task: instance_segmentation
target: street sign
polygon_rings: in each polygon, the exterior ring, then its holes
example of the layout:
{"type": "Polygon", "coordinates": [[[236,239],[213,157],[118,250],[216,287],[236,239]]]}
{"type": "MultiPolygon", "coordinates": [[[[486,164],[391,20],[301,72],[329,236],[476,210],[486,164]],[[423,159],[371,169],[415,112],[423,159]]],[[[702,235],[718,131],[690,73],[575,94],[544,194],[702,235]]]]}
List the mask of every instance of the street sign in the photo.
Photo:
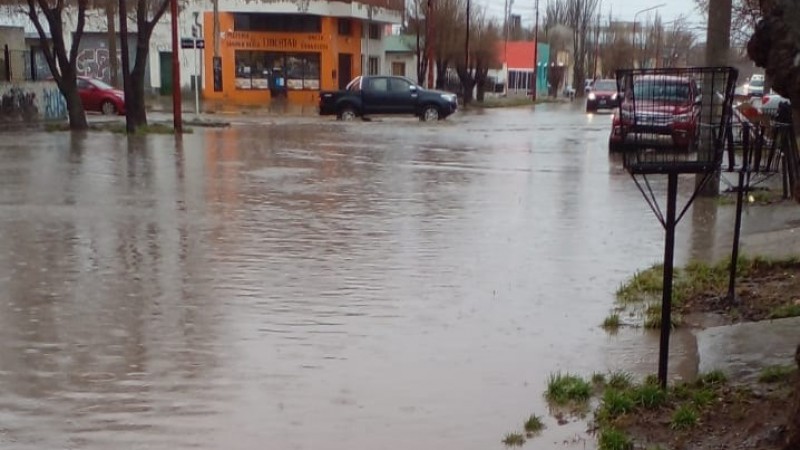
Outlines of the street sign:
{"type": "Polygon", "coordinates": [[[204,49],[205,47],[204,39],[181,38],[181,49],[193,49],[195,48],[200,49],[204,49]]]}

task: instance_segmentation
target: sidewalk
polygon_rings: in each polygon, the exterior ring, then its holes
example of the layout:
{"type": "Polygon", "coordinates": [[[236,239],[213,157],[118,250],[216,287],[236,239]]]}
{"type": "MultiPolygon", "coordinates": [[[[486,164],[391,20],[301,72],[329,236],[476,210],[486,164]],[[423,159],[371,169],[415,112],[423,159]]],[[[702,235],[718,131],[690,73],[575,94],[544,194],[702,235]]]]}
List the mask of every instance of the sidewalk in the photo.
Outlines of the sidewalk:
{"type": "MultiPolygon", "coordinates": [[[[199,110],[201,114],[260,116],[317,116],[317,105],[295,104],[282,101],[276,101],[261,105],[248,105],[238,104],[227,101],[200,99],[199,110]]],[[[146,102],[146,110],[154,112],[172,113],[172,97],[147,97],[146,102]]],[[[181,104],[183,113],[194,114],[196,109],[194,96],[183,95],[181,104]]]]}

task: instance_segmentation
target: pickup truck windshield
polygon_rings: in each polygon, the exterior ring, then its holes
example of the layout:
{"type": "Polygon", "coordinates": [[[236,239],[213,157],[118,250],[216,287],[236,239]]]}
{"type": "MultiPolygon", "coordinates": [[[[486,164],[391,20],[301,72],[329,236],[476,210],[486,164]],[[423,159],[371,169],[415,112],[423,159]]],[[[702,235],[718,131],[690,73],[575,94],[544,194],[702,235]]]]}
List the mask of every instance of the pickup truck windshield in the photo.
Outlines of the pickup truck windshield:
{"type": "Polygon", "coordinates": [[[354,79],[346,86],[346,90],[350,92],[359,92],[361,89],[361,77],[358,77],[354,79]]]}
{"type": "Polygon", "coordinates": [[[637,100],[646,100],[666,102],[681,103],[688,101],[690,98],[690,87],[688,83],[681,83],[675,82],[667,83],[656,81],[647,81],[634,84],[634,95],[637,100]]]}

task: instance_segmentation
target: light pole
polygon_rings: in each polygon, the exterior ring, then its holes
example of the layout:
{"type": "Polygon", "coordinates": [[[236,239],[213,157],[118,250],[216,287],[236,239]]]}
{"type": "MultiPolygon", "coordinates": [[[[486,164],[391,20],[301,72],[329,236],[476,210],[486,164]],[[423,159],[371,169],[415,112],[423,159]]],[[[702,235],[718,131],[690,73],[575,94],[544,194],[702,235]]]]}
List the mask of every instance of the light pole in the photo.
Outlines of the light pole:
{"type": "Polygon", "coordinates": [[[667,5],[665,3],[661,3],[638,11],[634,14],[632,38],[633,42],[633,55],[634,59],[633,64],[635,69],[636,61],[636,56],[637,51],[636,42],[636,19],[639,14],[657,9],[667,5]]]}
{"type": "MultiPolygon", "coordinates": [[[[467,75],[470,73],[469,64],[470,35],[470,18],[471,0],[467,0],[466,7],[466,25],[465,48],[464,64],[465,64],[464,70],[467,75]]],[[[465,82],[463,88],[463,103],[466,105],[469,101],[470,96],[471,98],[471,92],[469,92],[468,83],[465,82]]],[[[466,79],[470,77],[468,76],[464,78],[466,82],[466,79]]]]}
{"type": "Polygon", "coordinates": [[[532,100],[535,104],[537,98],[538,64],[538,33],[539,11],[539,0],[535,0],[535,20],[533,42],[534,40],[533,57],[533,66],[532,87],[531,85],[532,93],[532,100]]]}

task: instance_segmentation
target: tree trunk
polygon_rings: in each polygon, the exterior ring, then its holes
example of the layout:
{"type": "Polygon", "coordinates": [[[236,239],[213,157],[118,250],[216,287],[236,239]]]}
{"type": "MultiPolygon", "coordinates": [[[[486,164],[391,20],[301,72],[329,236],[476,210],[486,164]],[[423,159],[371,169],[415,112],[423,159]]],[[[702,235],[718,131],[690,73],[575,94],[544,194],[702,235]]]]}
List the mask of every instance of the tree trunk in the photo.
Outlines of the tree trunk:
{"type": "Polygon", "coordinates": [[[440,90],[444,90],[445,86],[446,79],[445,75],[448,67],[448,60],[436,60],[436,81],[435,88],[440,90]]]}
{"type": "Polygon", "coordinates": [[[106,7],[105,5],[108,34],[108,48],[110,68],[110,84],[115,87],[119,88],[119,62],[117,58],[117,45],[116,22],[115,18],[116,8],[115,9],[116,0],[107,0],[106,7]]]}
{"type": "MultiPolygon", "coordinates": [[[[149,40],[151,29],[140,30],[137,34],[137,47],[134,65],[130,75],[130,95],[126,97],[126,108],[131,116],[131,119],[135,128],[147,125],[144,83],[145,71],[149,53],[149,40]]],[[[173,89],[180,89],[180,86],[173,86],[173,89]]]]}
{"type": "Polygon", "coordinates": [[[64,96],[71,130],[75,131],[88,130],[88,124],[85,112],[78,92],[77,83],[77,77],[75,73],[70,70],[62,71],[62,85],[59,86],[63,96],[64,96]]]}

